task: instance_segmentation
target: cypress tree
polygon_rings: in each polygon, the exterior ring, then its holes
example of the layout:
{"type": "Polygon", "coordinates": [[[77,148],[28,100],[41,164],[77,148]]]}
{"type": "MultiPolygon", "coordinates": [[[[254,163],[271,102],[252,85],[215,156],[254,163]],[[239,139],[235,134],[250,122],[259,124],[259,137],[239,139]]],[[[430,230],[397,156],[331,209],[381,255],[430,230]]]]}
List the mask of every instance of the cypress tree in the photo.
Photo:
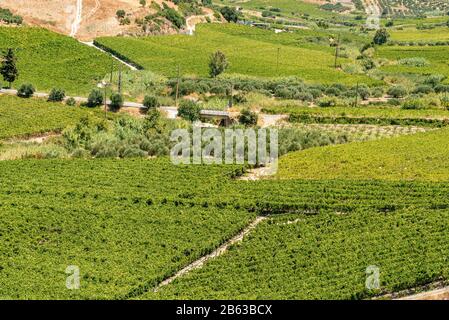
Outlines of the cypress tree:
{"type": "Polygon", "coordinates": [[[9,87],[10,89],[12,84],[18,77],[18,70],[16,66],[16,60],[17,60],[13,50],[9,48],[3,58],[2,65],[1,63],[0,73],[3,77],[5,81],[9,82],[9,87]]]}

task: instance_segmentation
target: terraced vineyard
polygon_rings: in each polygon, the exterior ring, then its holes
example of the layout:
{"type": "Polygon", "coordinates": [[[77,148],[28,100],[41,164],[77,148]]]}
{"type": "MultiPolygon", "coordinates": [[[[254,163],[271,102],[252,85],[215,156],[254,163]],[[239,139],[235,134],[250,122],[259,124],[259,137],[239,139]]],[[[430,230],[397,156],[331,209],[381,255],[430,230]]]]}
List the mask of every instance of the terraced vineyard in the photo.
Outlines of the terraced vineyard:
{"type": "Polygon", "coordinates": [[[381,70],[393,75],[396,74],[441,74],[447,77],[449,76],[449,66],[447,63],[447,56],[449,53],[449,46],[389,46],[387,47],[383,47],[378,49],[376,54],[381,58],[385,58],[392,61],[398,61],[407,58],[423,58],[430,63],[429,64],[421,67],[417,66],[410,66],[397,64],[382,66],[381,70]]]}
{"type": "Polygon", "coordinates": [[[0,27],[0,51],[9,48],[14,48],[17,56],[19,73],[19,78],[13,85],[17,88],[23,83],[32,83],[38,91],[49,92],[53,87],[64,88],[68,94],[77,95],[87,95],[96,85],[111,69],[111,61],[107,55],[82,44],[71,38],[38,28],[20,27],[14,28],[0,27]]]}
{"type": "Polygon", "coordinates": [[[280,159],[279,176],[283,178],[332,179],[371,179],[394,180],[413,180],[444,181],[448,179],[448,157],[447,152],[449,131],[448,128],[414,135],[361,143],[354,143],[338,146],[332,146],[307,150],[299,153],[291,153],[280,159]]]}
{"type": "Polygon", "coordinates": [[[438,109],[409,110],[391,107],[362,107],[358,108],[348,107],[317,108],[305,107],[277,107],[275,108],[263,108],[264,112],[276,114],[277,113],[289,114],[289,121],[296,123],[302,123],[311,124],[315,123],[324,124],[359,124],[382,125],[415,125],[433,127],[439,127],[449,125],[449,111],[438,109]]]}
{"type": "Polygon", "coordinates": [[[323,213],[315,216],[293,215],[272,218],[262,224],[240,245],[233,247],[228,254],[210,262],[200,270],[194,272],[164,288],[156,294],[149,293],[143,298],[184,299],[353,299],[366,298],[379,293],[392,292],[422,283],[427,283],[449,275],[447,260],[449,249],[446,238],[449,227],[448,221],[449,210],[427,210],[415,208],[386,213],[380,213],[369,210],[360,210],[347,215],[338,215],[333,212],[323,213]],[[369,266],[378,267],[380,272],[381,290],[366,290],[365,283],[367,275],[366,271],[369,266]]]}
{"type": "Polygon", "coordinates": [[[85,108],[71,107],[67,106],[62,103],[50,103],[40,99],[23,99],[12,96],[0,96],[0,139],[21,136],[19,137],[34,135],[41,133],[54,132],[60,131],[69,125],[74,125],[83,117],[89,116],[93,119],[104,118],[100,110],[94,110],[85,108]]]}
{"type": "Polygon", "coordinates": [[[247,225],[254,214],[233,208],[216,210],[205,207],[180,207],[174,204],[164,204],[163,195],[178,195],[173,186],[174,181],[186,197],[192,186],[204,185],[205,178],[218,182],[236,170],[205,167],[200,176],[191,168],[179,169],[160,161],[136,161],[122,162],[112,161],[20,161],[0,162],[0,206],[3,212],[0,216],[1,278],[0,298],[41,299],[105,299],[134,297],[141,291],[152,287],[187,263],[207,253],[247,225]],[[65,268],[70,265],[80,266],[82,289],[77,291],[67,290],[65,268]]]}
{"type": "MultiPolygon", "coordinates": [[[[352,84],[361,81],[368,83],[375,83],[375,81],[363,75],[349,75],[333,68],[334,61],[333,50],[327,46],[316,47],[312,48],[297,46],[298,40],[294,33],[274,38],[274,32],[236,25],[223,25],[207,24],[198,26],[195,36],[180,35],[161,37],[131,38],[97,38],[97,43],[141,65],[146,69],[172,77],[176,76],[177,66],[179,64],[183,74],[206,76],[208,72],[208,62],[211,54],[217,50],[223,51],[228,58],[230,64],[229,73],[268,77],[278,76],[298,76],[306,81],[331,83],[340,82],[352,84]],[[278,46],[280,49],[279,66],[277,62],[277,50],[278,46]]],[[[342,58],[342,63],[347,60],[342,58]]]]}

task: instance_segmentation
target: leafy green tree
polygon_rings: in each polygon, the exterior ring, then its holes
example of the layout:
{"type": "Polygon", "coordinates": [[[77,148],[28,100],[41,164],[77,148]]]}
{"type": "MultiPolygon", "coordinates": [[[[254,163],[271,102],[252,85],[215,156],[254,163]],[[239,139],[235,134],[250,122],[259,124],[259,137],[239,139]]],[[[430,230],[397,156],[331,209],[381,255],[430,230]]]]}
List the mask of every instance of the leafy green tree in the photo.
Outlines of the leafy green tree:
{"type": "Polygon", "coordinates": [[[153,96],[147,96],[149,95],[145,96],[143,103],[144,107],[148,109],[146,110],[154,109],[160,107],[160,104],[157,98],[153,96]]]}
{"type": "Polygon", "coordinates": [[[200,119],[201,107],[196,103],[192,101],[188,100],[182,100],[178,109],[178,116],[186,120],[192,121],[192,122],[196,121],[200,119]]]}
{"type": "Polygon", "coordinates": [[[225,55],[225,54],[220,51],[218,51],[211,55],[209,66],[209,72],[210,76],[214,78],[216,77],[225,71],[229,66],[229,64],[225,55]]]}
{"type": "Polygon", "coordinates": [[[116,111],[118,111],[122,106],[123,108],[124,101],[123,97],[121,94],[117,93],[113,93],[111,96],[111,101],[110,106],[111,110],[116,111]]]}
{"type": "Polygon", "coordinates": [[[243,109],[245,110],[242,110],[240,115],[239,118],[239,122],[244,125],[246,126],[250,126],[257,125],[258,120],[258,116],[257,113],[253,112],[248,109],[243,109]]]}
{"type": "Polygon", "coordinates": [[[390,36],[386,29],[384,28],[380,28],[382,29],[377,30],[373,39],[373,42],[377,45],[381,45],[385,44],[388,40],[390,36]]]}
{"type": "Polygon", "coordinates": [[[33,85],[31,84],[22,84],[20,88],[19,88],[17,92],[17,96],[24,98],[28,98],[32,96],[35,92],[35,89],[33,85]]]}
{"type": "Polygon", "coordinates": [[[62,89],[57,88],[53,88],[50,93],[48,99],[48,101],[55,102],[59,102],[64,100],[65,96],[65,91],[62,89]]]}
{"type": "Polygon", "coordinates": [[[121,9],[117,11],[116,14],[117,18],[122,19],[126,16],[126,14],[125,10],[121,9]]]}
{"type": "Polygon", "coordinates": [[[228,22],[237,22],[241,15],[241,14],[237,9],[226,6],[220,9],[220,12],[223,16],[228,22]]]}
{"type": "Polygon", "coordinates": [[[17,79],[19,75],[18,70],[16,65],[17,59],[14,53],[13,49],[9,48],[3,58],[2,65],[1,63],[0,73],[3,77],[3,79],[9,83],[9,88],[11,88],[13,82],[17,79]]]}
{"type": "Polygon", "coordinates": [[[407,95],[407,90],[404,86],[400,85],[395,85],[397,86],[390,87],[387,93],[394,98],[401,98],[407,95]]]}
{"type": "Polygon", "coordinates": [[[104,100],[102,92],[98,89],[93,89],[95,90],[92,90],[88,97],[87,106],[90,107],[96,107],[102,105],[104,102],[104,100]]]}

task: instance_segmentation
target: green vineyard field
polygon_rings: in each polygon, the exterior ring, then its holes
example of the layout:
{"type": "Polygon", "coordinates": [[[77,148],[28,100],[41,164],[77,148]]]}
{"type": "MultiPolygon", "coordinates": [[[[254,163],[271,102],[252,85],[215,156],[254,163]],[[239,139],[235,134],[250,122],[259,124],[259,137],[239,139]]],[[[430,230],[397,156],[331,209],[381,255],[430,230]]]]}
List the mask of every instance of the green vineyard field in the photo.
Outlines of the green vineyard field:
{"type": "Polygon", "coordinates": [[[21,27],[14,28],[0,27],[0,51],[9,48],[14,48],[17,54],[19,75],[18,79],[13,85],[17,88],[23,83],[32,83],[38,91],[48,92],[55,87],[62,88],[70,95],[87,95],[96,85],[111,69],[111,60],[107,55],[80,43],[74,39],[39,28],[21,27]]]}
{"type": "Polygon", "coordinates": [[[12,137],[21,137],[35,135],[41,133],[60,131],[69,125],[74,125],[83,117],[89,116],[94,119],[104,117],[100,110],[75,107],[70,107],[61,103],[53,103],[47,102],[41,99],[24,99],[12,96],[0,96],[0,139],[12,137]]]}
{"type": "MultiPolygon", "coordinates": [[[[228,58],[230,65],[228,73],[267,77],[284,76],[297,76],[307,81],[331,83],[338,82],[353,84],[359,81],[367,83],[375,83],[375,81],[363,75],[348,75],[333,68],[333,53],[328,46],[310,48],[297,46],[298,37],[294,33],[275,37],[273,32],[237,25],[222,25],[207,24],[198,26],[194,36],[181,35],[133,38],[121,38],[117,37],[99,38],[95,40],[101,45],[119,53],[149,70],[169,76],[175,77],[178,63],[180,65],[181,71],[184,75],[206,76],[208,72],[208,61],[211,54],[217,50],[223,51],[228,58]],[[280,48],[279,67],[277,63],[277,52],[280,48]]],[[[342,64],[346,59],[342,57],[342,64]]]]}

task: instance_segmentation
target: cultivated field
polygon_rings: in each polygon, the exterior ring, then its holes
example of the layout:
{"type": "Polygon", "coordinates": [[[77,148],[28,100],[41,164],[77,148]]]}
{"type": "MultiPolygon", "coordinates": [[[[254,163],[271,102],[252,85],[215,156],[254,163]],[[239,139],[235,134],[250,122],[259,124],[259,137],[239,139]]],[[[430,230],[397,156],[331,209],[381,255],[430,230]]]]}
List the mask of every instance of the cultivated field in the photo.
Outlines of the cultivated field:
{"type": "Polygon", "coordinates": [[[106,74],[111,71],[111,59],[106,55],[94,49],[84,45],[71,38],[64,36],[39,28],[17,27],[13,28],[5,27],[0,27],[0,49],[14,48],[16,52],[20,73],[18,79],[13,86],[17,88],[23,83],[32,83],[38,91],[48,92],[55,87],[65,89],[68,94],[77,95],[87,95],[106,74]]]}
{"type": "MultiPolygon", "coordinates": [[[[197,2],[177,1],[164,8],[135,0],[107,1],[85,0],[82,21],[72,38],[49,31],[8,22],[12,14],[3,9],[4,22],[0,28],[1,83],[4,88],[14,75],[12,86],[20,91],[2,90],[0,97],[0,299],[282,299],[366,299],[391,297],[449,282],[449,152],[449,82],[447,8],[445,1],[379,0],[382,30],[366,29],[366,2],[267,0],[197,2]],[[268,126],[269,133],[277,133],[278,163],[264,166],[259,152],[257,164],[210,164],[212,154],[203,147],[201,164],[175,165],[170,158],[182,142],[173,134],[202,132],[201,147],[206,145],[230,130],[259,129],[258,125],[268,126]],[[76,40],[85,36],[109,35],[131,31],[132,35],[97,37],[92,48],[76,40]],[[59,87],[66,91],[66,99],[55,90],[48,99],[37,98],[29,83],[40,93],[59,87]],[[193,16],[190,21],[203,21],[189,35],[184,34],[185,18],[193,16]],[[68,285],[73,270],[79,270],[79,286],[68,285]],[[138,68],[118,68],[119,59],[134,63],[138,68]],[[376,287],[367,285],[371,272],[378,272],[376,287]],[[127,10],[121,20],[116,17],[118,8],[127,10]],[[110,104],[106,116],[102,106],[110,104]]],[[[23,14],[25,23],[43,25],[62,33],[73,32],[74,3],[49,1],[47,10],[39,0],[34,11],[29,1],[19,0],[15,13],[23,14]]],[[[190,161],[196,148],[182,154],[190,161]]],[[[249,140],[238,148],[250,150],[249,140]]],[[[274,134],[269,143],[277,143],[274,134]]],[[[15,4],[5,1],[5,8],[15,4]]]]}
{"type": "MultiPolygon", "coordinates": [[[[199,25],[197,29],[195,36],[180,35],[139,38],[98,38],[97,42],[141,65],[149,70],[169,76],[176,76],[178,63],[183,74],[188,75],[206,76],[208,72],[208,66],[207,62],[211,54],[217,50],[221,50],[227,55],[230,64],[229,73],[266,77],[279,76],[298,76],[307,81],[331,83],[337,82],[352,83],[359,81],[370,83],[370,79],[362,75],[349,75],[333,67],[334,59],[332,50],[328,47],[310,48],[295,45],[298,37],[294,34],[289,34],[282,37],[275,37],[273,32],[248,27],[233,25],[199,25]],[[277,64],[279,47],[279,64],[277,64]]],[[[342,57],[342,63],[346,60],[342,57]]]]}

